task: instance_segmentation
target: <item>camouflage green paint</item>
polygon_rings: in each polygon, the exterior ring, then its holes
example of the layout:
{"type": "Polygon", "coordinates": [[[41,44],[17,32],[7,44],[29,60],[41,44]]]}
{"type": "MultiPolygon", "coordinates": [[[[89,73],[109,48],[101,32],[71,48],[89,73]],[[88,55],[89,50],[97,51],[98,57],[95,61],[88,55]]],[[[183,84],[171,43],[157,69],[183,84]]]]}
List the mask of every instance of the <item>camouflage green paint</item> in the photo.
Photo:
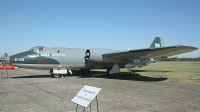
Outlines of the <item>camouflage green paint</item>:
{"type": "Polygon", "coordinates": [[[11,59],[11,63],[27,64],[31,64],[29,63],[34,64],[60,64],[57,60],[50,58],[45,57],[43,56],[39,56],[41,55],[34,52],[28,51],[25,52],[23,52],[12,56],[11,59]],[[33,55],[31,56],[38,55],[35,57],[29,57],[29,55],[33,55]],[[25,60],[21,61],[19,60],[23,58],[23,59],[25,60]]]}

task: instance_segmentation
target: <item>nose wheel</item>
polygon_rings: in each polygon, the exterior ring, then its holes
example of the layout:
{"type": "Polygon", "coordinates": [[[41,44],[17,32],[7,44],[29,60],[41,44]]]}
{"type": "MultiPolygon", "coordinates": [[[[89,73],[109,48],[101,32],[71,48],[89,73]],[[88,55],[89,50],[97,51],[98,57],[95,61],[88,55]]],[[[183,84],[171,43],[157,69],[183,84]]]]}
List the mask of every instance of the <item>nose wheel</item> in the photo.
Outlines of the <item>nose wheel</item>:
{"type": "Polygon", "coordinates": [[[62,75],[58,74],[54,74],[53,72],[53,69],[50,70],[51,76],[53,78],[58,78],[62,75]]]}
{"type": "Polygon", "coordinates": [[[60,76],[60,74],[55,74],[51,73],[51,77],[54,78],[59,78],[60,76]]]}

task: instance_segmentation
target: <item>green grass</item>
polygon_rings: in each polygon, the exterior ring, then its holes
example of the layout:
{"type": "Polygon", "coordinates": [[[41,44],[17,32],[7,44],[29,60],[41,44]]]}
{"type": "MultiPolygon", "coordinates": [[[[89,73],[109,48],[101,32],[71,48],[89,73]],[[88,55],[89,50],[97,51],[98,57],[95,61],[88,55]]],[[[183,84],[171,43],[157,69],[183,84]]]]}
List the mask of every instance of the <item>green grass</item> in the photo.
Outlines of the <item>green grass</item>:
{"type": "Polygon", "coordinates": [[[182,75],[184,76],[180,75],[168,76],[168,81],[175,82],[187,83],[192,84],[200,85],[200,74],[195,74],[197,75],[182,75]]]}
{"type": "Polygon", "coordinates": [[[159,62],[154,63],[142,68],[134,68],[130,70],[134,71],[139,74],[142,75],[148,76],[149,75],[162,75],[167,76],[168,80],[168,81],[175,82],[187,83],[194,84],[200,84],[200,62],[161,62],[157,61],[159,62]]]}
{"type": "MultiPolygon", "coordinates": [[[[175,62],[157,61],[159,62],[148,64],[147,66],[140,68],[136,67],[129,70],[125,68],[120,70],[122,71],[120,72],[134,72],[141,75],[145,76],[154,77],[158,76],[161,77],[167,77],[167,81],[174,82],[186,83],[193,84],[200,84],[200,62],[191,62],[185,61],[179,62],[175,62]]],[[[105,72],[105,70],[104,70],[97,69],[93,71],[98,71],[105,72]]]]}
{"type": "Polygon", "coordinates": [[[158,63],[148,64],[148,66],[141,68],[135,68],[131,69],[134,70],[138,71],[136,70],[140,71],[138,73],[144,74],[142,73],[144,72],[143,71],[147,73],[144,73],[145,74],[164,73],[181,72],[187,72],[196,73],[200,73],[200,63],[190,62],[156,62],[158,63]]]}

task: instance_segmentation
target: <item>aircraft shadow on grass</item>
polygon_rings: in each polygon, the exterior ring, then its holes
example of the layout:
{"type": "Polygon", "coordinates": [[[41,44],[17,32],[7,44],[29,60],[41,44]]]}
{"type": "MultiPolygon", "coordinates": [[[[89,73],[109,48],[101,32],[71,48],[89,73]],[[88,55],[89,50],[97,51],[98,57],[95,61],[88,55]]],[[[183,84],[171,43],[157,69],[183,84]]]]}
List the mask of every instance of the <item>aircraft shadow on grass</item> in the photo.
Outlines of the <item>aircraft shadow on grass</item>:
{"type": "MultiPolygon", "coordinates": [[[[133,73],[136,72],[146,72],[149,70],[131,70],[132,73],[128,72],[122,72],[115,78],[112,80],[126,80],[141,81],[150,82],[159,81],[163,81],[168,79],[165,77],[155,77],[147,76],[143,76],[137,73],[133,73]]],[[[106,75],[106,72],[102,71],[91,71],[91,73],[89,74],[83,74],[78,70],[73,70],[72,73],[74,74],[66,74],[62,75],[66,78],[69,77],[86,78],[99,78],[112,79],[110,78],[106,75]]],[[[50,74],[46,74],[48,75],[36,75],[20,76],[15,76],[11,78],[49,78],[50,76],[50,74]]],[[[160,72],[170,72],[168,71],[157,71],[160,72]]]]}

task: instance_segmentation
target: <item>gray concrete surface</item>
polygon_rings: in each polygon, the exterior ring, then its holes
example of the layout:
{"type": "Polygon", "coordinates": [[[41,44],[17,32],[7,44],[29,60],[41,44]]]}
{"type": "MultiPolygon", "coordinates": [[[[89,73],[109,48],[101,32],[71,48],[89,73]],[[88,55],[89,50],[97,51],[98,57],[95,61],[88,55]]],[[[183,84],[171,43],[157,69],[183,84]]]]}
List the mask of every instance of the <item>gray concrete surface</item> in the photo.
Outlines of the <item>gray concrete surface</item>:
{"type": "MultiPolygon", "coordinates": [[[[5,79],[6,75],[4,75],[4,79],[0,79],[0,108],[1,112],[63,112],[76,111],[76,105],[69,101],[78,93],[78,92],[84,85],[88,85],[98,87],[102,89],[98,96],[99,111],[102,112],[116,111],[147,112],[200,112],[200,86],[196,85],[183,84],[179,83],[165,81],[167,78],[157,77],[148,77],[137,75],[124,75],[119,77],[115,79],[109,79],[105,76],[95,77],[86,76],[84,77],[80,76],[80,72],[76,71],[75,70],[74,75],[65,76],[64,78],[51,78],[48,71],[36,70],[17,69],[15,70],[9,70],[9,79],[5,79]]],[[[96,100],[93,100],[91,104],[92,112],[97,112],[97,107],[96,100]]],[[[77,110],[81,112],[83,111],[83,107],[79,106],[77,110]]],[[[91,111],[88,106],[85,110],[87,112],[91,111]]]]}

